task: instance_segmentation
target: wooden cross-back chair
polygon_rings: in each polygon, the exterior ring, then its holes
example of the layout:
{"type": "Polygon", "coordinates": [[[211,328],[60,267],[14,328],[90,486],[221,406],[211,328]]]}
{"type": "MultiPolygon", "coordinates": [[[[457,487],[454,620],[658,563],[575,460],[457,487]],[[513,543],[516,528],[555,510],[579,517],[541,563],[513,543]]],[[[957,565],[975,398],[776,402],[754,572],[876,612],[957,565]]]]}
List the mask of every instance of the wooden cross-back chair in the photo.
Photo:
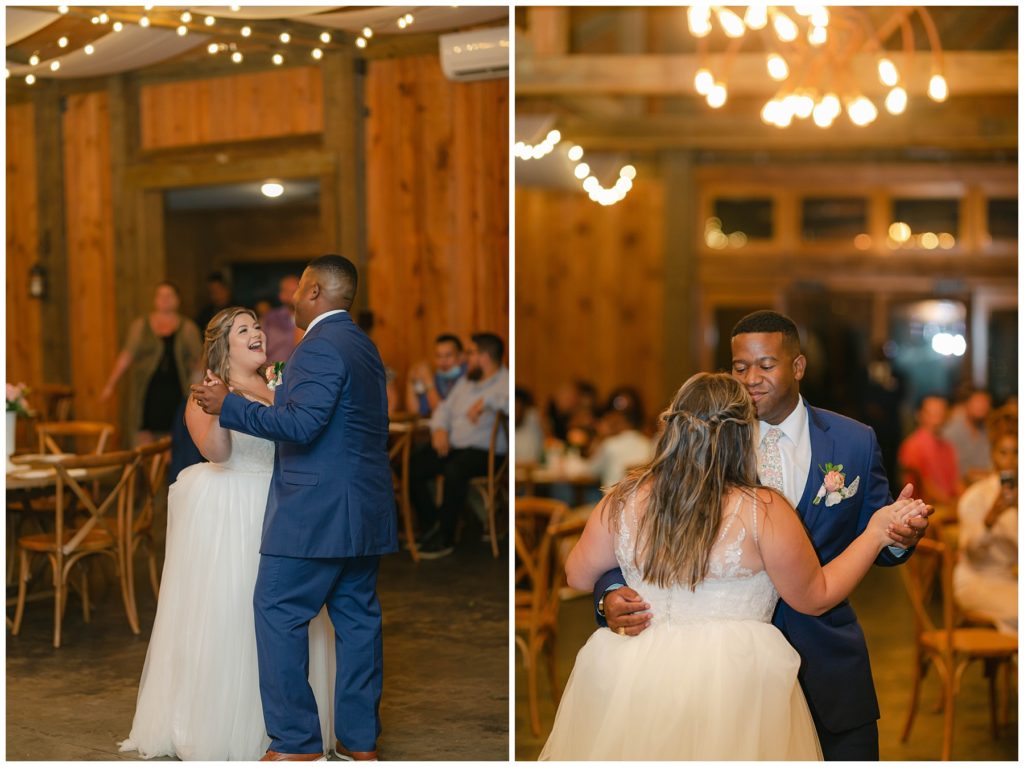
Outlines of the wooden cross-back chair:
{"type": "Polygon", "coordinates": [[[488,471],[486,476],[472,479],[470,485],[479,493],[484,505],[487,528],[494,559],[499,557],[499,519],[506,519],[507,515],[499,515],[499,508],[507,510],[508,494],[509,442],[507,438],[508,430],[508,414],[499,411],[495,414],[495,418],[490,437],[488,457],[488,471]],[[505,435],[505,453],[499,453],[497,449],[502,435],[505,435]]]}
{"type": "Polygon", "coordinates": [[[391,444],[389,448],[389,457],[392,468],[393,484],[396,496],[398,510],[403,526],[407,547],[414,562],[418,563],[420,559],[415,537],[412,508],[410,499],[409,472],[411,451],[415,435],[415,426],[419,418],[417,413],[396,413],[389,418],[392,424],[401,425],[402,429],[391,432],[391,444]]]}
{"type": "Polygon", "coordinates": [[[62,384],[41,384],[30,389],[30,399],[36,404],[39,417],[44,421],[70,421],[74,394],[73,387],[62,384]]]}
{"type": "Polygon", "coordinates": [[[963,627],[953,595],[953,574],[954,553],[948,545],[929,536],[918,542],[914,555],[899,569],[913,606],[915,642],[914,678],[909,710],[901,739],[904,743],[911,732],[919,700],[922,681],[930,667],[934,667],[941,683],[944,720],[941,760],[951,759],[953,744],[955,701],[965,669],[972,661],[981,660],[989,681],[990,707],[993,737],[998,736],[999,720],[996,686],[999,666],[1011,664],[1017,654],[1017,636],[1001,633],[989,627],[963,627]],[[929,610],[937,590],[941,597],[941,622],[934,621],[929,610]]]}
{"type": "Polygon", "coordinates": [[[109,423],[90,421],[48,421],[37,424],[36,429],[39,441],[39,453],[48,454],[58,454],[69,452],[80,454],[99,454],[105,451],[115,432],[115,427],[109,423]]]}
{"type": "MultiPolygon", "coordinates": [[[[16,636],[20,633],[26,600],[31,558],[38,553],[49,558],[54,582],[54,648],[60,647],[63,621],[72,570],[84,558],[97,554],[108,555],[114,560],[127,618],[132,632],[139,635],[138,617],[131,603],[123,563],[123,531],[125,523],[127,489],[141,459],[136,451],[120,451],[91,456],[74,456],[66,458],[53,465],[56,475],[56,501],[55,530],[48,532],[21,536],[18,541],[20,565],[18,595],[12,634],[16,636]],[[115,481],[102,498],[87,491],[79,480],[87,481],[109,476],[115,481]],[[65,511],[70,498],[77,499],[79,512],[84,512],[88,518],[78,527],[69,527],[65,522],[65,511]]],[[[90,610],[87,575],[83,568],[79,588],[83,604],[83,618],[87,623],[90,618],[90,610]]]]}
{"type": "Polygon", "coordinates": [[[527,679],[531,731],[536,736],[540,736],[538,666],[542,654],[546,656],[551,689],[556,702],[560,695],[557,678],[555,657],[560,585],[564,577],[558,556],[556,542],[558,526],[569,511],[565,503],[552,499],[528,497],[516,499],[514,532],[515,562],[515,642],[522,656],[527,679]]]}
{"type": "Polygon", "coordinates": [[[156,547],[153,536],[153,523],[157,499],[164,490],[170,458],[171,440],[169,436],[133,450],[138,458],[138,466],[128,487],[126,523],[123,529],[124,572],[133,612],[137,613],[137,604],[135,596],[134,557],[139,547],[144,547],[148,558],[148,567],[150,583],[155,599],[159,598],[159,576],[157,566],[156,547]]]}

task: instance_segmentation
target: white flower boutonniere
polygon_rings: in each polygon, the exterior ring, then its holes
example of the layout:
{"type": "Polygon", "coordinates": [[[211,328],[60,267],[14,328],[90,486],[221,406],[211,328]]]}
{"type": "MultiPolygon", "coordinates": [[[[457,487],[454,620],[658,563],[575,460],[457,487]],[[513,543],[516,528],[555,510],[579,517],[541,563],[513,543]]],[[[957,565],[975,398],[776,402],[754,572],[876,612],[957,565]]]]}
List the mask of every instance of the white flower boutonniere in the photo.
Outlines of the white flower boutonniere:
{"type": "Polygon", "coordinates": [[[268,383],[268,388],[273,391],[283,382],[283,373],[286,362],[279,361],[274,363],[266,369],[266,375],[268,383]]]}
{"type": "Polygon", "coordinates": [[[824,467],[818,466],[825,476],[813,502],[816,506],[824,498],[826,507],[831,507],[856,494],[859,487],[859,476],[847,487],[845,483],[845,477],[842,464],[836,465],[827,462],[824,467]]]}

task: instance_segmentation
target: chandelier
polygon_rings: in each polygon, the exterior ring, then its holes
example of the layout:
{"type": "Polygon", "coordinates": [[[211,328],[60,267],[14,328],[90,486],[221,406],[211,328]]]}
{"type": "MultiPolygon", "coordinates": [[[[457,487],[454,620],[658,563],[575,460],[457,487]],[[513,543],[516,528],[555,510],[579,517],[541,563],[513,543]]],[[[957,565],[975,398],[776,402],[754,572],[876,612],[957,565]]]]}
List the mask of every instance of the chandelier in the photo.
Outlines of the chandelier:
{"type": "Polygon", "coordinates": [[[870,125],[879,115],[878,107],[863,91],[854,74],[854,59],[859,55],[873,56],[879,82],[888,89],[883,104],[889,115],[903,115],[908,105],[908,91],[903,72],[910,76],[914,49],[913,21],[920,20],[927,37],[931,62],[927,94],[933,101],[942,102],[948,97],[948,87],[943,73],[941,44],[934,21],[925,7],[896,7],[878,26],[863,8],[803,3],[785,7],[756,3],[747,6],[742,16],[730,8],[699,2],[687,8],[688,31],[698,38],[699,67],[694,78],[695,89],[714,110],[726,104],[730,69],[745,40],[759,35],[763,41],[765,75],[780,86],[760,112],[763,122],[784,129],[797,120],[811,119],[819,128],[829,128],[844,110],[852,123],[858,126],[870,125]],[[712,67],[711,34],[716,22],[728,42],[712,67]],[[900,31],[902,50],[892,54],[881,46],[895,32],[900,31]]]}

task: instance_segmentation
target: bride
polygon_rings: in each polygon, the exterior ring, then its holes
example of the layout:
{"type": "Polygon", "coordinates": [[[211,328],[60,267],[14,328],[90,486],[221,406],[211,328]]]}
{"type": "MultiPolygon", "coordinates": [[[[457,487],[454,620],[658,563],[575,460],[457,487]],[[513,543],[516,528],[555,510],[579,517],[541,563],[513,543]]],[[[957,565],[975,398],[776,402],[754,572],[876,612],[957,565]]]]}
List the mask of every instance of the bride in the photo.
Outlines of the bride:
{"type": "Polygon", "coordinates": [[[600,628],[579,653],[541,759],[560,760],[809,760],[822,758],[812,717],[797,678],[801,658],[770,621],[779,595],[800,611],[820,615],[850,594],[889,539],[889,526],[925,510],[921,501],[900,501],[876,511],[864,532],[840,555],[822,568],[796,512],[779,493],[756,485],[755,408],[745,389],[729,375],[700,373],[686,381],[662,417],[665,423],[654,460],[616,485],[594,511],[565,568],[570,586],[587,592],[605,571],[620,566],[628,582],[650,605],[652,627],[633,638],[600,628]]]}
{"type": "MultiPolygon", "coordinates": [[[[270,746],[261,708],[252,599],[258,566],[262,524],[274,461],[274,443],[221,428],[216,416],[207,415],[191,399],[186,410],[186,425],[198,448],[210,462],[187,467],[169,489],[166,555],[156,617],[144,665],[131,732],[120,751],[138,751],[142,757],[176,756],[183,760],[259,760],[270,746]]],[[[259,372],[266,362],[265,337],[253,312],[240,306],[219,311],[205,330],[205,366],[240,394],[270,404],[274,396],[259,372]]],[[[311,625],[309,678],[320,714],[323,743],[333,743],[334,632],[325,611],[311,625]]]]}

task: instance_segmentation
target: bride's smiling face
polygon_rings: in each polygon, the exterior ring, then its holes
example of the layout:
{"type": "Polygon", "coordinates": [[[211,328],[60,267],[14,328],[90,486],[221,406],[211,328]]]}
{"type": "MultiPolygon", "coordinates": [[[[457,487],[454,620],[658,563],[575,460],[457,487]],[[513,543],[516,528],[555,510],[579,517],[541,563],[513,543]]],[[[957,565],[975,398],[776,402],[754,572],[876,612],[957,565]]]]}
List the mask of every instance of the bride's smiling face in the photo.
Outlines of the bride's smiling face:
{"type": "Polygon", "coordinates": [[[228,352],[231,369],[236,371],[249,373],[254,372],[266,363],[266,351],[265,336],[258,321],[246,313],[241,313],[233,321],[228,337],[228,352]]]}

